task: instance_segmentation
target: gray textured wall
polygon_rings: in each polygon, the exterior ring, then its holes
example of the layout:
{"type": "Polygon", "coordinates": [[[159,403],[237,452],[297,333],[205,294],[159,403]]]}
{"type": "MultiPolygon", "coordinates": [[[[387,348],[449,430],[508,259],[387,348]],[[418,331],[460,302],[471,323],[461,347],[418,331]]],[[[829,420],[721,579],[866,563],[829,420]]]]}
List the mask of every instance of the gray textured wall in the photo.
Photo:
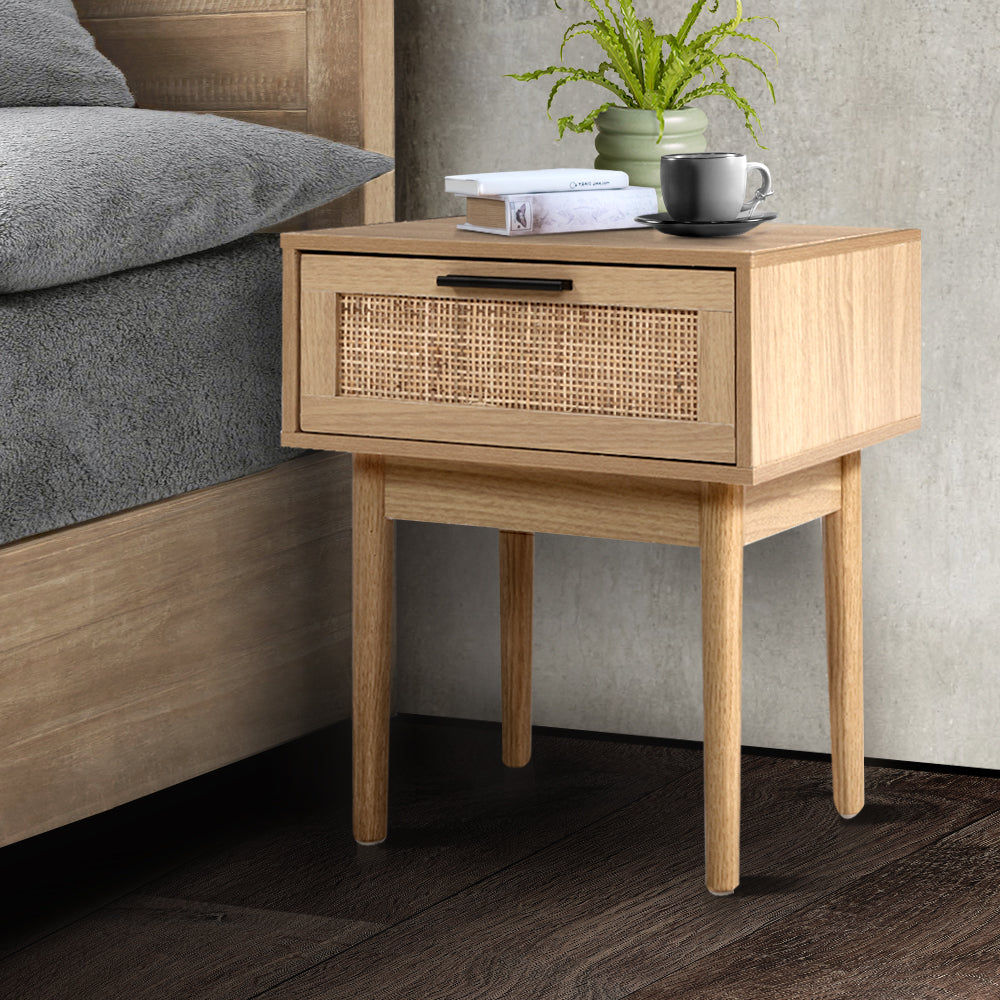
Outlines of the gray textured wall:
{"type": "MultiPolygon", "coordinates": [[[[779,53],[773,108],[748,73],[741,76],[760,108],[777,195],[770,203],[784,222],[912,227],[923,229],[923,429],[868,450],[863,459],[867,752],[872,756],[1000,768],[1000,529],[1000,431],[995,417],[1000,351],[997,335],[1000,186],[996,157],[1000,115],[996,54],[1000,47],[1000,13],[978,0],[919,0],[903,5],[857,0],[748,0],[748,12],[774,15],[782,30],[760,27],[779,53]]],[[[536,539],[535,720],[538,724],[691,739],[701,738],[699,565],[697,550],[541,535],[536,539]]],[[[397,3],[400,219],[457,214],[460,203],[442,192],[446,172],[590,163],[591,138],[572,136],[559,143],[544,111],[547,87],[504,79],[503,73],[554,63],[567,15],[584,10],[583,0],[566,0],[564,16],[547,0],[401,0],[397,3]]],[[[397,707],[404,711],[488,719],[499,718],[497,545],[494,531],[401,523],[398,534],[399,577],[397,707]]],[[[744,667],[744,743],[819,751],[828,749],[820,532],[817,522],[751,546],[746,553],[744,667]]],[[[710,116],[709,148],[757,152],[734,107],[713,98],[702,105],[710,116]]],[[[662,26],[677,26],[689,6],[685,0],[636,0],[662,26]]],[[[565,88],[559,111],[589,109],[589,87],[565,88]]]]}

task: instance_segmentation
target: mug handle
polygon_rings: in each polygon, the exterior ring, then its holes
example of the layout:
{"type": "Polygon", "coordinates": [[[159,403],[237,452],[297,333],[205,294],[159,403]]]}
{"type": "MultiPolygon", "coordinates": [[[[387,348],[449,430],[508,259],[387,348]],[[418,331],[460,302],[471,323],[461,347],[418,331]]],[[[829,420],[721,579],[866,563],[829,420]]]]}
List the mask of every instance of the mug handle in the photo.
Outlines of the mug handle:
{"type": "Polygon", "coordinates": [[[762,183],[755,193],[752,199],[744,204],[740,210],[741,215],[746,212],[755,210],[757,205],[772,194],[771,175],[768,167],[762,163],[756,162],[748,162],[746,169],[748,177],[752,170],[758,170],[762,176],[762,183]]]}

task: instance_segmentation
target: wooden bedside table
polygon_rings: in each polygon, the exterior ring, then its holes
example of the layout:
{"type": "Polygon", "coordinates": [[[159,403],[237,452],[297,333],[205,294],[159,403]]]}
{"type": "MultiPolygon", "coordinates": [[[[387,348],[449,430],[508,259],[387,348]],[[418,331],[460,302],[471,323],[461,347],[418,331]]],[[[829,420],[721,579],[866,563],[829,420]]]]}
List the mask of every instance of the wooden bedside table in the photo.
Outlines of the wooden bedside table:
{"type": "Polygon", "coordinates": [[[641,229],[511,239],[457,231],[453,219],[284,234],[285,278],[283,445],[354,452],[354,833],[361,844],[386,837],[392,588],[392,520],[403,519],[487,526],[500,529],[503,758],[512,767],[529,760],[533,532],[546,532],[701,546],[707,887],[715,894],[732,893],[739,881],[740,711],[743,546],[818,517],[823,518],[834,802],[845,818],[863,807],[860,449],[920,426],[919,231],[767,225],[736,239],[683,239],[641,229]]]}

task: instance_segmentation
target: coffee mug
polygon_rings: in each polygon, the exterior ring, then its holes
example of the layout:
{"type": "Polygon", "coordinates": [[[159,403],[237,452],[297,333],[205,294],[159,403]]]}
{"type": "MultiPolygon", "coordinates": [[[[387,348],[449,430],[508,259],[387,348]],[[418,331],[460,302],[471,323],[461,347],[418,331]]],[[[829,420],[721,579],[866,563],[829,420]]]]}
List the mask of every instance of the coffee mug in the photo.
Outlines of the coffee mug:
{"type": "Polygon", "coordinates": [[[660,167],[661,187],[664,204],[671,219],[680,222],[723,222],[735,220],[752,209],[772,193],[770,170],[762,163],[748,162],[744,154],[721,152],[703,152],[665,155],[661,157],[660,167]],[[754,169],[762,174],[762,183],[751,200],[744,201],[748,175],[754,169]]]}

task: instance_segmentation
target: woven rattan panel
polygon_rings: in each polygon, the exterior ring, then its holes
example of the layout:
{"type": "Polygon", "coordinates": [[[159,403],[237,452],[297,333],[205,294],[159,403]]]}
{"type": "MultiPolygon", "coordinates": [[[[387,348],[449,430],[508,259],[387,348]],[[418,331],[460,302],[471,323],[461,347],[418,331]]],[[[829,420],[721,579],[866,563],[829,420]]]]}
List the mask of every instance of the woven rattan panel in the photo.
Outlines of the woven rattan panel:
{"type": "Polygon", "coordinates": [[[693,421],[697,419],[698,390],[698,325],[695,311],[549,302],[445,298],[403,295],[343,294],[339,297],[338,392],[342,395],[382,399],[489,406],[513,409],[693,421]]]}

